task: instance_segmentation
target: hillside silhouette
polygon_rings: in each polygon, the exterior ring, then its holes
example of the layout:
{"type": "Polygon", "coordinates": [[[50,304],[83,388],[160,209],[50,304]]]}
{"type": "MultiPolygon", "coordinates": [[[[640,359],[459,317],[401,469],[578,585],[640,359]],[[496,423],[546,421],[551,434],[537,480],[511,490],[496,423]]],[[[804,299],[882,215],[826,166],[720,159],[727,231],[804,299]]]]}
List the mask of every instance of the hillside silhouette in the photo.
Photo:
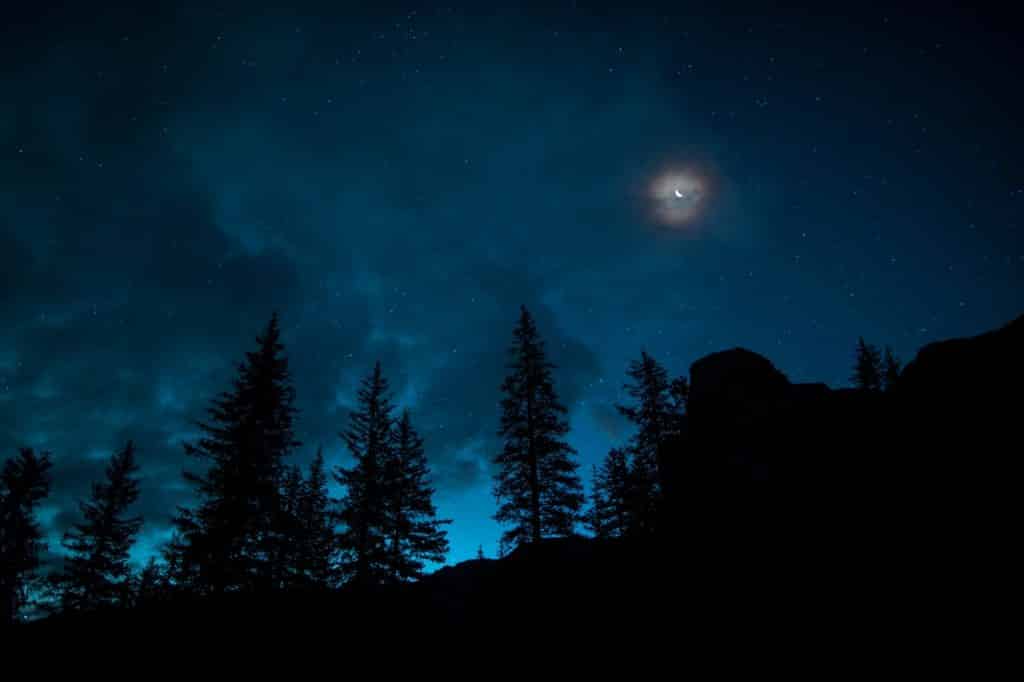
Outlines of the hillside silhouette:
{"type": "MultiPolygon", "coordinates": [[[[1023,316],[1000,329],[971,338],[934,343],[923,348],[887,390],[831,389],[823,384],[792,383],[764,357],[745,349],[725,350],[697,360],[690,368],[688,407],[680,428],[659,447],[657,465],[663,496],[650,534],[601,540],[577,536],[523,543],[500,559],[476,559],[441,569],[414,582],[370,585],[353,582],[339,589],[206,595],[152,594],[128,608],[59,613],[33,624],[30,629],[65,630],[113,625],[135,628],[192,627],[301,628],[329,619],[336,630],[362,630],[373,624],[401,623],[407,629],[507,624],[513,621],[603,623],[615,618],[645,628],[666,614],[685,614],[686,621],[713,628],[769,622],[781,612],[853,619],[882,607],[922,619],[976,607],[975,601],[957,596],[950,586],[1001,573],[999,554],[1012,523],[1010,484],[1019,435],[1020,399],[1011,392],[1024,381],[1024,320],[1023,316]]],[[[999,589],[991,581],[973,583],[976,595],[999,589]]]]}

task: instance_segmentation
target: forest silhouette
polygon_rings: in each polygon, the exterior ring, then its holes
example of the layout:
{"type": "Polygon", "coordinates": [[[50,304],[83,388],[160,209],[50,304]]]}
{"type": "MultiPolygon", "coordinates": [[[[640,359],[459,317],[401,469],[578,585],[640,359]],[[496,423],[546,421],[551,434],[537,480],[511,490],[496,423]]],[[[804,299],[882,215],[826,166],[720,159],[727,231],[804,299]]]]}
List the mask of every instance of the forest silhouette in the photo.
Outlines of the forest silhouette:
{"type": "Polygon", "coordinates": [[[978,337],[928,344],[904,368],[891,351],[858,339],[851,354],[851,388],[832,389],[823,384],[792,383],[763,356],[736,347],[694,361],[687,376],[673,377],[646,351],[628,367],[620,413],[634,426],[630,438],[606,454],[585,491],[569,434],[567,410],[557,397],[558,369],[548,359],[537,323],[524,306],[513,329],[501,399],[501,450],[494,454],[495,519],[504,527],[499,559],[478,558],[429,572],[448,552],[447,527],[460,520],[438,518],[428,457],[412,411],[397,411],[380,362],[364,376],[342,438],[353,464],[329,469],[321,451],[305,472],[289,460],[302,445],[295,437],[295,395],[278,317],[273,315],[223,392],[211,400],[198,438],[184,444],[185,480],[196,502],[175,511],[173,539],[140,571],[133,570],[128,554],[144,520],[131,512],[140,495],[136,442],[125,443],[110,459],[104,476],[80,504],[80,520],[62,538],[67,557],[61,570],[43,571],[39,559],[46,546],[37,513],[60,469],[48,453],[25,448],[5,462],[0,475],[0,618],[7,626],[32,621],[32,627],[75,628],[111,623],[136,625],[309,623],[340,609],[352,629],[399,619],[406,627],[516,620],[633,618],[636,623],[677,607],[709,623],[812,605],[822,595],[859,613],[892,598],[921,614],[940,608],[933,595],[947,591],[950,576],[991,554],[1012,519],[1008,446],[1016,442],[1020,400],[1002,393],[1024,380],[1024,317],[978,337]],[[327,491],[331,476],[344,492],[335,500],[327,491]]]}

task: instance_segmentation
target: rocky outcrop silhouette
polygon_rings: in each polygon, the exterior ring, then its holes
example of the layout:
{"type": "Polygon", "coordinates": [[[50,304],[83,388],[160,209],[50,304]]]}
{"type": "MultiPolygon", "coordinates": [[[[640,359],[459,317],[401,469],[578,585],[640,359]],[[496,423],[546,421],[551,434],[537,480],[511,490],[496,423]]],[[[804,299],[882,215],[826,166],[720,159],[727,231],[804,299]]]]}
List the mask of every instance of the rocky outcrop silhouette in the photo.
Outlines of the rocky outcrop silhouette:
{"type": "Polygon", "coordinates": [[[1016,534],[1015,510],[1022,401],[1018,394],[1024,384],[1024,316],[995,331],[973,337],[929,344],[908,364],[893,389],[883,393],[791,383],[765,358],[742,348],[712,354],[691,365],[688,419],[681,435],[664,446],[658,459],[665,494],[660,524],[663,536],[699,538],[705,551],[724,551],[721,545],[739,542],[762,548],[763,565],[792,568],[808,561],[821,568],[805,580],[850,585],[851,592],[870,604],[898,587],[902,596],[924,611],[934,607],[934,594],[947,594],[970,575],[978,579],[976,590],[990,584],[978,571],[997,577],[1009,564],[1009,539],[1016,534]]]}
{"type": "Polygon", "coordinates": [[[884,487],[887,482],[922,476],[988,478],[988,472],[1001,466],[1000,444],[1018,439],[1016,421],[1021,402],[1018,393],[1024,374],[1024,316],[998,330],[970,338],[929,344],[908,364],[894,388],[886,393],[829,388],[823,384],[792,384],[769,360],[748,350],[738,348],[709,355],[691,365],[688,416],[683,435],[665,447],[661,460],[667,488],[701,497],[711,488],[726,487],[713,493],[743,497],[760,487],[787,489],[791,495],[808,485],[837,492],[852,486],[884,487]]]}
{"type": "Polygon", "coordinates": [[[900,419],[894,447],[904,459],[908,499],[916,500],[916,524],[934,536],[934,541],[951,540],[980,554],[1007,545],[1007,536],[1015,531],[1020,467],[1018,463],[1024,411],[1021,393],[1024,388],[1024,315],[1000,329],[970,338],[944,341],[925,346],[907,366],[893,392],[893,409],[900,419]]]}
{"type": "Polygon", "coordinates": [[[837,499],[867,475],[877,454],[872,435],[888,428],[885,396],[850,390],[833,390],[821,383],[793,384],[767,359],[748,350],[739,348],[708,355],[691,365],[688,413],[682,434],[662,448],[660,464],[666,497],[665,524],[674,529],[693,525],[696,518],[705,528],[717,528],[721,522],[741,527],[780,523],[773,515],[790,511],[797,514],[786,521],[790,524],[813,521],[799,516],[798,507],[810,504],[836,506],[837,499]]]}

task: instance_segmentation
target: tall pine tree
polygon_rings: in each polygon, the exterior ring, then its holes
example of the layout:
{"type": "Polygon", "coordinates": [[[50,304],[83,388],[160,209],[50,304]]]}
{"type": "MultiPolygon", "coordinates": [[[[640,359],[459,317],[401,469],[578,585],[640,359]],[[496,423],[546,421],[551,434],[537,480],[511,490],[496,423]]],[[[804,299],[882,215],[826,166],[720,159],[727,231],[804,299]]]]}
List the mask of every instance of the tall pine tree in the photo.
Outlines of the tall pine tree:
{"type": "Polygon", "coordinates": [[[881,391],[883,384],[883,368],[881,355],[877,347],[864,341],[863,337],[860,337],[856,348],[854,369],[851,379],[856,388],[869,391],[881,391]]]}
{"type": "Polygon", "coordinates": [[[338,519],[342,525],[338,540],[341,551],[341,568],[344,576],[360,584],[380,583],[387,579],[389,560],[387,541],[387,488],[385,478],[387,464],[392,455],[392,406],[388,383],[377,361],[372,373],[362,380],[357,399],[357,409],[351,413],[349,428],[341,435],[355,461],[352,467],[336,467],[335,478],[346,489],[339,505],[338,519]]]}
{"type": "Polygon", "coordinates": [[[527,309],[522,306],[519,321],[514,332],[514,342],[509,351],[509,373],[501,387],[503,393],[500,435],[504,440],[503,450],[495,459],[498,471],[495,477],[494,494],[500,505],[494,519],[509,527],[502,535],[502,548],[541,540],[544,536],[567,536],[572,534],[583,503],[582,485],[578,473],[574,449],[564,440],[568,430],[565,407],[559,402],[552,381],[553,364],[548,361],[534,321],[527,309]]]}
{"type": "Polygon", "coordinates": [[[282,476],[282,501],[277,526],[277,530],[291,539],[290,545],[286,546],[278,557],[283,574],[283,586],[287,589],[294,589],[304,587],[305,579],[305,559],[307,552],[307,545],[304,529],[303,507],[305,502],[306,482],[299,466],[288,466],[282,476]]]}
{"type": "Polygon", "coordinates": [[[32,582],[39,564],[39,554],[45,547],[40,527],[34,517],[35,508],[49,494],[51,461],[48,453],[37,454],[31,448],[23,448],[17,456],[6,461],[0,473],[0,626],[14,622],[27,598],[27,587],[32,582]]]}
{"type": "Polygon", "coordinates": [[[257,340],[257,350],[247,353],[231,389],[215,400],[208,411],[208,421],[197,424],[203,435],[196,441],[185,445],[186,454],[209,466],[205,472],[185,472],[185,479],[194,489],[200,501],[195,509],[181,509],[175,521],[176,537],[166,555],[176,581],[201,592],[215,592],[270,589],[284,584],[281,557],[290,541],[283,529],[282,486],[286,458],[298,444],[294,434],[294,391],[280,335],[278,318],[275,314],[257,340]]]}
{"type": "Polygon", "coordinates": [[[679,429],[682,406],[685,402],[688,388],[681,380],[670,383],[667,371],[649,354],[642,352],[640,359],[632,362],[627,373],[630,380],[623,386],[631,400],[629,404],[617,406],[619,412],[638,428],[627,446],[630,459],[630,533],[647,533],[653,531],[661,493],[658,465],[658,454],[662,444],[679,429]]]}
{"type": "Polygon", "coordinates": [[[137,605],[151,603],[166,599],[171,596],[167,566],[158,562],[157,557],[151,557],[141,572],[138,579],[133,602],[137,605]]]}
{"type": "Polygon", "coordinates": [[[335,548],[333,524],[333,512],[327,488],[327,475],[321,448],[311,464],[308,478],[303,478],[300,470],[296,467],[287,475],[285,484],[287,513],[290,523],[292,541],[284,561],[289,573],[288,585],[301,589],[326,589],[334,584],[333,560],[335,548]]]}
{"type": "Polygon", "coordinates": [[[64,610],[89,610],[104,607],[129,605],[133,591],[131,570],[129,564],[129,551],[142,524],[142,518],[127,516],[128,509],[137,501],[139,494],[138,466],[135,460],[135,448],[130,440],[123,449],[113,455],[106,469],[105,481],[92,484],[91,498],[79,504],[84,520],[66,533],[63,543],[70,555],[65,564],[64,573],[60,576],[61,606],[64,610]]]}
{"type": "Polygon", "coordinates": [[[623,537],[629,533],[633,525],[631,517],[633,501],[632,476],[627,455],[624,450],[616,448],[610,450],[600,467],[595,469],[593,480],[593,491],[591,515],[591,530],[597,538],[623,537]]]}
{"type": "Polygon", "coordinates": [[[412,425],[409,413],[406,409],[394,427],[391,455],[388,460],[385,477],[387,489],[387,517],[389,550],[387,571],[390,580],[400,582],[419,578],[426,562],[442,563],[448,550],[447,533],[442,527],[451,521],[438,519],[433,501],[434,489],[431,484],[430,474],[422,440],[412,425]]]}
{"type": "Polygon", "coordinates": [[[312,463],[307,481],[302,512],[304,536],[307,548],[306,567],[308,581],[311,586],[318,589],[330,587],[334,584],[334,569],[335,539],[332,504],[328,491],[326,467],[321,449],[312,463]]]}
{"type": "Polygon", "coordinates": [[[596,465],[592,465],[592,482],[590,507],[585,510],[583,520],[585,526],[595,538],[603,538],[607,537],[603,520],[602,510],[606,508],[607,504],[600,490],[597,488],[596,483],[598,474],[596,465]]]}
{"type": "Polygon", "coordinates": [[[882,382],[883,391],[891,391],[898,381],[901,374],[901,364],[894,354],[890,346],[886,346],[884,352],[882,382]]]}

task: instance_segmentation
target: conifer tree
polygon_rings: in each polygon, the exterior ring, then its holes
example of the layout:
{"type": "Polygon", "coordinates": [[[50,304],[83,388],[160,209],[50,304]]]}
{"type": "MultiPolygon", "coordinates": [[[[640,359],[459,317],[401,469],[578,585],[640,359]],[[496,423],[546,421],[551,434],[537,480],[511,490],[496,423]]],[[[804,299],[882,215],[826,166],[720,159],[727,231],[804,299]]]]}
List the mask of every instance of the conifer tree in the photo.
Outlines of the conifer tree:
{"type": "Polygon", "coordinates": [[[881,354],[876,346],[867,343],[860,336],[856,349],[854,370],[851,378],[856,388],[869,391],[878,391],[882,390],[883,370],[881,354]]]}
{"type": "Polygon", "coordinates": [[[661,493],[658,464],[658,450],[668,438],[678,431],[681,417],[680,409],[686,398],[687,388],[679,379],[674,386],[669,380],[667,371],[649,354],[642,352],[640,359],[632,362],[627,373],[630,380],[624,387],[631,401],[629,405],[617,405],[618,411],[638,428],[627,445],[630,462],[630,533],[652,533],[661,493]]]}
{"type": "Polygon", "coordinates": [[[606,537],[601,510],[606,507],[606,503],[596,484],[598,474],[596,466],[592,466],[591,487],[591,503],[584,513],[584,525],[594,538],[604,538],[606,537]]]}
{"type": "Polygon", "coordinates": [[[632,476],[627,455],[624,450],[616,448],[610,450],[600,467],[595,469],[593,484],[593,506],[591,512],[591,531],[599,538],[621,537],[627,535],[633,527],[631,516],[634,503],[631,486],[632,476]]]}
{"type": "Polygon", "coordinates": [[[290,566],[293,585],[307,589],[326,589],[334,584],[333,558],[335,549],[332,509],[327,487],[327,475],[321,447],[311,465],[308,478],[304,479],[296,468],[295,482],[290,482],[285,486],[289,491],[289,508],[293,518],[293,534],[290,566]]]}
{"type": "Polygon", "coordinates": [[[392,406],[388,383],[377,361],[372,373],[363,379],[358,394],[357,409],[350,414],[350,427],[341,435],[354,460],[352,467],[336,467],[335,478],[346,489],[339,505],[338,520],[343,524],[337,541],[342,552],[340,567],[344,576],[360,584],[383,582],[387,578],[389,559],[387,543],[387,494],[385,478],[387,464],[392,454],[392,406]]]}
{"type": "Polygon", "coordinates": [[[498,471],[495,477],[494,494],[500,505],[494,519],[510,527],[503,533],[502,548],[540,541],[544,536],[567,536],[572,534],[583,503],[582,484],[578,475],[574,449],[564,440],[568,430],[566,409],[558,400],[552,381],[553,364],[548,361],[534,321],[527,309],[523,306],[514,335],[514,344],[509,348],[510,372],[503,383],[502,417],[499,434],[504,440],[503,450],[495,459],[498,471]]]}
{"type": "Polygon", "coordinates": [[[277,531],[292,541],[283,550],[278,558],[283,574],[283,585],[287,590],[301,587],[305,581],[304,565],[307,552],[307,541],[303,527],[303,510],[306,487],[300,466],[288,466],[283,473],[281,487],[282,492],[281,505],[277,522],[277,531]]]}
{"type": "Polygon", "coordinates": [[[159,563],[155,557],[150,557],[146,565],[140,573],[135,594],[135,604],[142,604],[151,603],[167,598],[170,594],[170,587],[168,581],[167,567],[159,563]]]}
{"type": "Polygon", "coordinates": [[[194,489],[200,501],[195,509],[181,509],[175,521],[176,535],[166,555],[176,581],[203,593],[274,588],[283,582],[280,558],[289,539],[282,530],[282,481],[285,471],[285,459],[299,444],[294,435],[294,391],[280,335],[278,318],[275,314],[257,340],[257,350],[247,353],[231,389],[212,402],[207,421],[197,424],[203,435],[196,441],[185,445],[186,454],[209,466],[205,472],[185,472],[185,479],[194,489]]]}
{"type": "Polygon", "coordinates": [[[105,472],[105,481],[94,483],[90,499],[79,504],[84,521],[75,525],[65,534],[63,545],[70,553],[59,581],[61,588],[61,605],[64,610],[91,610],[96,608],[129,605],[133,591],[132,574],[129,564],[129,551],[142,524],[142,517],[127,515],[129,508],[137,501],[139,494],[138,466],[135,460],[135,445],[130,441],[112,456],[105,472]]]}
{"type": "Polygon", "coordinates": [[[884,353],[884,370],[882,384],[885,391],[891,391],[898,381],[901,373],[901,363],[895,356],[890,346],[886,346],[884,353]]]}
{"type": "Polygon", "coordinates": [[[387,570],[389,579],[393,581],[406,581],[419,578],[426,562],[442,563],[448,550],[447,532],[442,527],[451,521],[438,519],[433,501],[434,489],[431,484],[430,474],[422,440],[412,425],[410,415],[406,409],[394,427],[391,453],[387,463],[385,478],[387,489],[387,523],[389,535],[389,558],[387,570]]]}
{"type": "Polygon", "coordinates": [[[48,453],[37,453],[29,448],[23,448],[17,456],[7,460],[0,472],[0,626],[13,623],[27,598],[27,587],[33,580],[39,564],[39,554],[45,547],[40,527],[34,517],[35,508],[49,494],[51,461],[48,453]]]}

